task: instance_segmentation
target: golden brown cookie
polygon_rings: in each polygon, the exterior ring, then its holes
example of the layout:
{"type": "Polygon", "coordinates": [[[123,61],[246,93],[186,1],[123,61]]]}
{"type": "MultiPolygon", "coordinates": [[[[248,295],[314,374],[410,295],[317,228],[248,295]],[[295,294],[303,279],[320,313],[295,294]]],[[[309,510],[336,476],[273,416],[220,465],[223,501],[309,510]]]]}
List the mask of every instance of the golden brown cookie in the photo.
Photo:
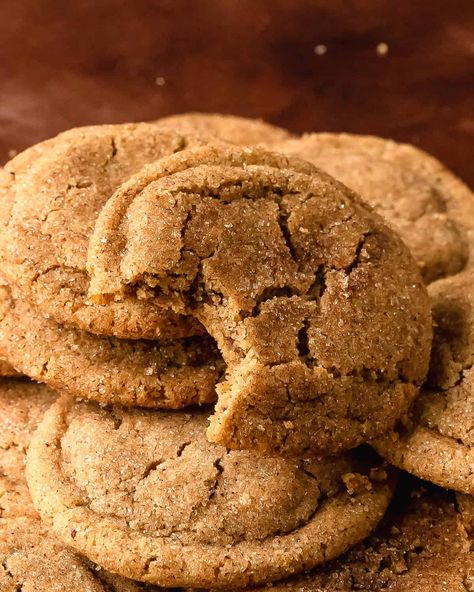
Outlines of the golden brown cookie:
{"type": "Polygon", "coordinates": [[[124,576],[158,585],[237,587],[274,580],[330,559],[367,535],[383,514],[391,496],[391,482],[384,470],[371,471],[372,463],[343,457],[311,462],[259,456],[247,451],[231,451],[207,441],[205,431],[207,420],[204,413],[189,414],[117,408],[102,408],[92,403],[75,403],[62,398],[48,411],[33,438],[28,453],[27,474],[34,505],[63,541],[101,566],[124,576]]]}
{"type": "Polygon", "coordinates": [[[125,340],[97,336],[87,332],[62,326],[51,319],[45,318],[32,306],[13,298],[8,287],[0,285],[0,352],[25,374],[38,381],[82,399],[90,399],[105,403],[164,408],[179,408],[190,405],[210,403],[216,399],[215,385],[224,371],[224,364],[212,339],[207,336],[200,336],[164,341],[125,340]]]}
{"type": "Polygon", "coordinates": [[[107,308],[95,306],[87,302],[88,279],[85,268],[89,236],[102,205],[125,180],[148,163],[201,141],[195,136],[185,135],[150,124],[123,124],[86,127],[70,130],[31,148],[16,157],[6,165],[0,176],[0,270],[10,283],[17,286],[23,299],[61,323],[95,333],[127,338],[146,338],[179,337],[203,331],[201,327],[194,321],[138,300],[110,304],[107,308]]]}
{"type": "Polygon", "coordinates": [[[51,535],[40,519],[32,504],[24,477],[24,459],[31,435],[45,411],[55,399],[54,393],[46,387],[28,381],[11,380],[0,382],[0,591],[5,592],[17,592],[21,590],[33,592],[138,592],[143,589],[159,592],[156,587],[142,585],[109,573],[80,558],[51,535]]]}
{"type": "Polygon", "coordinates": [[[446,487],[474,495],[474,276],[474,272],[467,271],[431,284],[429,290],[432,301],[435,330],[428,381],[407,417],[396,429],[375,443],[377,450],[392,463],[420,477],[446,487]]]}
{"type": "Polygon", "coordinates": [[[36,428],[47,408],[54,402],[56,395],[51,389],[25,379],[0,379],[0,475],[6,475],[12,479],[19,479],[23,474],[25,457],[31,434],[36,428]]]}
{"type": "Polygon", "coordinates": [[[465,267],[469,257],[469,243],[474,246],[474,197],[471,191],[436,159],[415,147],[376,137],[345,134],[317,133],[286,141],[278,145],[278,149],[291,154],[296,154],[312,162],[346,184],[357,192],[375,208],[386,220],[390,222],[409,247],[426,282],[457,273],[465,267]]]}
{"type": "Polygon", "coordinates": [[[211,136],[236,144],[247,145],[263,144],[270,146],[289,139],[291,135],[287,130],[267,123],[261,120],[228,115],[204,113],[183,113],[162,118],[156,121],[158,125],[167,127],[180,132],[194,132],[211,136]]]}
{"type": "Polygon", "coordinates": [[[468,592],[474,589],[474,553],[472,549],[472,542],[463,526],[458,512],[449,493],[439,490],[426,490],[422,488],[413,491],[407,500],[400,496],[396,497],[384,519],[374,534],[339,559],[318,568],[309,574],[258,590],[272,592],[353,592],[357,590],[368,592],[468,592]]]}
{"type": "Polygon", "coordinates": [[[228,366],[227,379],[218,386],[219,398],[209,431],[210,439],[231,448],[252,448],[264,453],[325,455],[354,446],[389,429],[414,398],[426,373],[431,339],[431,322],[428,298],[415,264],[404,244],[355,194],[310,164],[260,149],[208,145],[160,160],[123,185],[101,210],[90,244],[88,265],[91,276],[91,296],[103,302],[126,301],[131,293],[172,308],[175,312],[195,315],[216,340],[228,366]]]}

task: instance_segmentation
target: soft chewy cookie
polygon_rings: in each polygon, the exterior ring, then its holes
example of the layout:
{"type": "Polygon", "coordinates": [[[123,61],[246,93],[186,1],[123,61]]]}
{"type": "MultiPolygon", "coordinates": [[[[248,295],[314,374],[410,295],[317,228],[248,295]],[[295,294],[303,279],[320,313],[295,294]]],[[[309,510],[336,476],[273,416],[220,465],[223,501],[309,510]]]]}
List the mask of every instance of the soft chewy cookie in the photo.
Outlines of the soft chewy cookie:
{"type": "Polygon", "coordinates": [[[164,341],[126,340],[98,336],[78,329],[61,326],[52,319],[45,318],[31,305],[13,298],[8,287],[0,285],[0,352],[25,374],[56,389],[67,392],[77,398],[95,400],[100,402],[149,407],[174,408],[213,402],[216,398],[215,385],[224,371],[224,364],[212,339],[206,336],[200,336],[164,341]]]}
{"type": "Polygon", "coordinates": [[[468,242],[474,243],[474,197],[469,189],[436,159],[415,147],[376,137],[345,134],[317,133],[286,141],[278,145],[279,150],[300,156],[314,163],[356,191],[387,220],[391,223],[409,247],[426,282],[457,273],[465,267],[469,257],[468,242]]]}
{"type": "Polygon", "coordinates": [[[31,592],[138,592],[144,589],[158,592],[158,588],[142,585],[109,573],[96,567],[65,548],[64,544],[50,534],[33,507],[24,477],[24,458],[31,435],[45,411],[55,399],[55,394],[44,386],[25,381],[0,381],[0,589],[4,592],[16,592],[23,590],[31,592]]]}
{"type": "Polygon", "coordinates": [[[189,414],[117,408],[105,409],[90,403],[75,403],[63,398],[48,411],[33,438],[29,449],[27,467],[28,482],[35,506],[54,531],[64,542],[103,567],[127,577],[160,585],[236,587],[275,580],[330,559],[367,535],[383,514],[391,496],[391,484],[383,470],[371,469],[372,463],[339,456],[315,463],[259,456],[249,451],[231,451],[206,441],[206,413],[189,414]]]}
{"type": "Polygon", "coordinates": [[[287,130],[267,123],[259,119],[253,119],[229,115],[202,113],[184,113],[163,118],[156,121],[157,124],[179,131],[190,132],[195,132],[218,138],[231,143],[246,145],[263,144],[270,146],[286,140],[291,137],[287,130]]]}
{"type": "Polygon", "coordinates": [[[23,300],[30,302],[59,322],[95,333],[127,338],[147,338],[178,337],[203,331],[196,322],[139,300],[110,304],[107,308],[90,305],[86,298],[88,279],[85,269],[89,236],[101,207],[121,183],[148,163],[161,157],[181,150],[188,145],[201,141],[196,137],[182,134],[150,124],[125,124],[88,127],[70,130],[52,139],[32,147],[9,162],[0,176],[0,269],[10,283],[17,286],[23,300]]]}
{"type": "Polygon", "coordinates": [[[106,303],[113,299],[124,301],[136,292],[179,313],[195,315],[215,338],[228,365],[227,379],[218,386],[219,398],[209,431],[210,439],[229,447],[298,455],[309,452],[322,455],[349,448],[386,431],[409,406],[426,374],[431,338],[431,323],[428,298],[414,263],[405,245],[354,193],[308,163],[255,148],[208,146],[161,159],[123,185],[103,208],[91,239],[89,257],[92,297],[106,303]]]}
{"type": "Polygon", "coordinates": [[[468,271],[431,284],[429,290],[432,301],[435,330],[428,381],[407,417],[397,425],[396,429],[376,442],[376,449],[392,463],[416,475],[445,487],[474,495],[474,276],[473,271],[468,271]]]}
{"type": "Polygon", "coordinates": [[[471,549],[472,542],[462,524],[458,511],[449,494],[438,490],[425,490],[421,488],[413,491],[407,500],[398,495],[375,533],[344,556],[304,576],[288,580],[270,587],[260,588],[269,592],[352,592],[359,590],[366,592],[406,592],[410,590],[417,592],[468,592],[474,589],[474,553],[471,549]]]}

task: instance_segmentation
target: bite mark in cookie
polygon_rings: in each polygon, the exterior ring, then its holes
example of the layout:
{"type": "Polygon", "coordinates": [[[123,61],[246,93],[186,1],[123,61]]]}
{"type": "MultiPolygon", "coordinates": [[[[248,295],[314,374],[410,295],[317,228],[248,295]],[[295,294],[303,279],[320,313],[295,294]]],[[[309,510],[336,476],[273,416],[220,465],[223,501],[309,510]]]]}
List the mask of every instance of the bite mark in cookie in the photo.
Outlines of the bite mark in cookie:
{"type": "Polygon", "coordinates": [[[355,194],[308,163],[255,148],[209,146],[185,151],[154,163],[123,185],[103,208],[91,239],[88,266],[91,277],[90,295],[99,302],[126,301],[131,292],[182,314],[195,315],[216,340],[228,366],[227,379],[218,386],[219,399],[209,432],[212,440],[232,448],[250,448],[280,454],[327,454],[352,447],[387,430],[406,411],[425,376],[431,337],[431,323],[428,298],[413,260],[399,238],[355,194]]]}

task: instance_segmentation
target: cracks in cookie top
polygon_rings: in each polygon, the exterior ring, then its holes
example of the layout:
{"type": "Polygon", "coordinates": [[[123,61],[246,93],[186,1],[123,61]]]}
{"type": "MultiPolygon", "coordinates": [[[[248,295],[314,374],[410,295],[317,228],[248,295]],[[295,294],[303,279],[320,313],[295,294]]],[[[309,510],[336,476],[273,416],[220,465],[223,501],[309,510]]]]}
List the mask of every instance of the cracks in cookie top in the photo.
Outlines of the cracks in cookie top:
{"type": "Polygon", "coordinates": [[[355,445],[387,429],[406,409],[425,376],[431,335],[428,300],[414,263],[404,245],[354,193],[307,163],[260,149],[208,145],[162,159],[125,183],[103,207],[89,245],[88,268],[91,275],[90,297],[101,301],[126,299],[134,292],[177,313],[194,315],[216,340],[228,366],[227,380],[219,386],[220,397],[209,433],[211,438],[231,448],[257,448],[262,451],[295,454],[313,447],[316,454],[326,454],[355,445]],[[378,376],[364,405],[368,417],[364,423],[349,420],[349,409],[373,374],[378,376]],[[284,431],[290,410],[281,408],[278,391],[285,392],[285,382],[292,392],[295,427],[291,438],[284,431]],[[342,404],[329,412],[336,419],[330,430],[324,428],[325,411],[313,402],[337,396],[342,404]],[[313,435],[302,432],[303,424],[314,426],[313,435]],[[381,395],[390,410],[381,416],[381,395]],[[348,443],[342,443],[341,431],[351,432],[348,443]],[[339,375],[326,371],[332,367],[339,375]]]}

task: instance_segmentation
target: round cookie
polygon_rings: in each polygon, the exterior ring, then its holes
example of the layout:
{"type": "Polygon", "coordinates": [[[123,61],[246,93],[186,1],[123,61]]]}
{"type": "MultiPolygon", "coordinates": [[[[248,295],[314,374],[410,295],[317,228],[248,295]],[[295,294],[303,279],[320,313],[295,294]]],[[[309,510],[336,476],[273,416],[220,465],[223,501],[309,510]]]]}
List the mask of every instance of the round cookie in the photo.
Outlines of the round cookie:
{"type": "Polygon", "coordinates": [[[62,398],[48,411],[33,438],[28,452],[27,477],[34,505],[53,530],[64,542],[106,569],[130,578],[165,586],[236,587],[275,580],[330,559],[366,536],[382,516],[391,496],[391,479],[370,461],[339,457],[318,461],[297,461],[259,456],[247,451],[231,451],[206,441],[206,415],[114,408],[105,409],[90,403],[75,403],[62,398]]]}
{"type": "Polygon", "coordinates": [[[0,352],[25,374],[38,381],[82,399],[92,399],[100,402],[149,407],[179,408],[184,406],[214,402],[216,396],[215,385],[224,371],[224,364],[212,340],[205,335],[166,341],[124,340],[97,336],[84,331],[59,325],[54,320],[45,318],[31,306],[12,297],[8,287],[0,285],[0,352]]]}
{"type": "Polygon", "coordinates": [[[432,300],[433,318],[435,329],[428,381],[407,417],[390,433],[375,442],[376,449],[392,463],[420,477],[447,488],[474,495],[474,275],[474,271],[467,270],[461,274],[435,282],[428,289],[432,300]]]}
{"type": "Polygon", "coordinates": [[[116,336],[120,338],[174,338],[202,332],[202,327],[193,319],[180,316],[139,300],[111,303],[106,308],[93,305],[87,301],[88,277],[85,269],[89,237],[101,207],[121,183],[148,163],[202,141],[197,136],[185,135],[150,124],[143,123],[84,127],[70,130],[25,151],[6,164],[0,176],[0,268],[10,284],[17,286],[22,299],[34,305],[60,323],[95,333],[116,336]]]}
{"type": "Polygon", "coordinates": [[[403,242],[352,191],[306,162],[254,148],[225,147],[208,145],[162,159],[125,183],[104,206],[91,237],[88,264],[91,277],[90,294],[96,301],[127,300],[133,290],[180,313],[195,315],[216,340],[228,366],[226,380],[218,386],[219,398],[209,431],[210,439],[231,448],[298,456],[308,454],[325,455],[353,447],[388,430],[408,408],[427,372],[431,335],[429,301],[416,266],[403,242]]]}
{"type": "Polygon", "coordinates": [[[471,191],[436,159],[415,147],[376,137],[345,134],[317,133],[286,141],[278,145],[277,149],[300,156],[317,165],[356,191],[390,223],[408,245],[427,283],[440,278],[457,273],[465,267],[469,258],[469,242],[474,245],[474,197],[471,191]]]}
{"type": "Polygon", "coordinates": [[[269,147],[292,137],[287,130],[267,123],[262,120],[229,115],[202,113],[183,113],[162,118],[156,121],[158,125],[167,127],[180,132],[193,132],[210,136],[235,144],[246,145],[264,144],[269,147]]]}
{"type": "Polygon", "coordinates": [[[474,553],[471,549],[472,542],[462,525],[459,514],[448,492],[419,489],[412,492],[410,499],[396,498],[376,532],[341,558],[327,564],[306,575],[260,589],[272,592],[352,592],[359,589],[368,592],[404,592],[411,590],[418,592],[466,592],[474,589],[474,553]]]}

